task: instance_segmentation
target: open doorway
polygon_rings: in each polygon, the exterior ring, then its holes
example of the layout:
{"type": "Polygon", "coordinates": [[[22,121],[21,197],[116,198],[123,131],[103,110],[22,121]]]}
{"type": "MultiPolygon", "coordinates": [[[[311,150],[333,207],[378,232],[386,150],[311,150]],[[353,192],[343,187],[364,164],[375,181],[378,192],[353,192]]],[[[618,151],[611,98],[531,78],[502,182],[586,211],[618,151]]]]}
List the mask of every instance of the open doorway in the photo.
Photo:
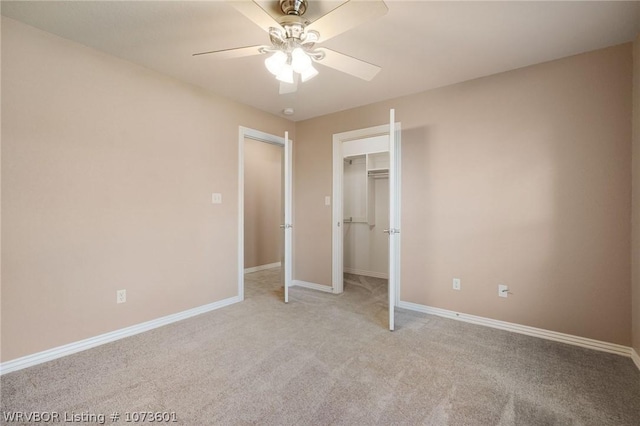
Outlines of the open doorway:
{"type": "Polygon", "coordinates": [[[346,132],[333,135],[333,194],[332,285],[333,293],[343,293],[345,286],[345,273],[355,273],[362,277],[370,277],[377,280],[387,278],[383,289],[388,299],[389,330],[394,330],[394,311],[399,302],[400,286],[400,210],[401,200],[400,123],[395,122],[395,111],[391,109],[389,124],[346,132]],[[386,250],[375,243],[386,240],[386,250]],[[386,254],[387,263],[380,259],[386,254]],[[388,215],[384,218],[383,209],[388,215]]]}
{"type": "Polygon", "coordinates": [[[264,279],[270,293],[279,294],[281,299],[288,302],[288,289],[291,285],[292,267],[292,234],[291,213],[292,198],[291,189],[291,142],[286,131],[284,138],[240,126],[239,130],[238,235],[238,296],[243,301],[245,297],[245,274],[260,274],[260,277],[252,276],[251,283],[256,291],[256,282],[264,279]]]}
{"type": "Polygon", "coordinates": [[[281,263],[282,241],[280,229],[282,214],[282,167],[283,147],[278,145],[245,138],[244,219],[244,259],[245,273],[255,272],[280,267],[281,263]]]}
{"type": "Polygon", "coordinates": [[[283,213],[283,161],[284,149],[282,145],[269,143],[245,137],[244,146],[244,252],[245,296],[250,297],[251,293],[271,291],[274,285],[283,282],[282,273],[283,234],[281,228],[283,213]]]}

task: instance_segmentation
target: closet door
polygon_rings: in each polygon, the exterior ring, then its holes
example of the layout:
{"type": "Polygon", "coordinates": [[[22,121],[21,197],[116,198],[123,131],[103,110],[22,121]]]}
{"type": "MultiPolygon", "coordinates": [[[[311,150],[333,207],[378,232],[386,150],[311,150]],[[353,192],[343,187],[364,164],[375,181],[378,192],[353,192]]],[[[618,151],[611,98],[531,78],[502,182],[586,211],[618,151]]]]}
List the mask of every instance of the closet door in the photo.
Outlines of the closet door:
{"type": "Polygon", "coordinates": [[[283,265],[284,287],[284,302],[288,304],[289,294],[289,288],[292,284],[292,234],[293,230],[292,219],[292,146],[291,142],[288,138],[288,132],[285,132],[284,159],[284,218],[282,227],[284,234],[284,260],[283,265]]]}
{"type": "Polygon", "coordinates": [[[400,200],[399,185],[399,164],[400,160],[399,151],[399,146],[396,142],[396,135],[395,110],[391,108],[390,112],[389,135],[389,229],[385,231],[389,234],[389,276],[388,285],[389,307],[389,330],[394,331],[394,311],[396,300],[396,287],[399,283],[399,252],[400,248],[399,209],[400,200]]]}

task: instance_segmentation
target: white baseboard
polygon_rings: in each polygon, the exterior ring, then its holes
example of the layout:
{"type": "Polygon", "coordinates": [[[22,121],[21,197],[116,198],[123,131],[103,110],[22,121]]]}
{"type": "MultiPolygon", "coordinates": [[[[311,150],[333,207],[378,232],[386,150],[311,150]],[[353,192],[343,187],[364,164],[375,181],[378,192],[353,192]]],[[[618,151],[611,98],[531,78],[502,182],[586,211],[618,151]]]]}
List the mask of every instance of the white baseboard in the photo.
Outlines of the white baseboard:
{"type": "Polygon", "coordinates": [[[332,293],[333,293],[333,287],[330,286],[313,283],[297,280],[293,280],[292,283],[293,286],[297,286],[325,292],[332,293]]]}
{"type": "MultiPolygon", "coordinates": [[[[402,308],[466,322],[527,335],[583,347],[600,351],[612,353],[628,357],[632,357],[632,348],[620,345],[586,338],[518,324],[512,323],[446,310],[408,302],[401,301],[398,306],[402,308]]],[[[636,365],[640,365],[637,361],[636,365]]]]}
{"type": "Polygon", "coordinates": [[[388,279],[388,273],[378,272],[369,271],[351,268],[344,267],[343,270],[344,273],[348,273],[352,274],[365,276],[377,278],[388,279]]]}
{"type": "Polygon", "coordinates": [[[0,375],[16,371],[88,349],[147,331],[172,323],[221,308],[241,301],[239,296],[230,298],[149,321],[79,341],[61,346],[9,361],[0,364],[0,375]]]}
{"type": "Polygon", "coordinates": [[[640,370],[640,357],[636,351],[635,349],[631,348],[631,357],[637,368],[640,370]]]}
{"type": "Polygon", "coordinates": [[[251,273],[269,269],[276,268],[281,266],[281,262],[277,262],[275,263],[267,264],[249,268],[244,268],[244,273],[251,273]]]}

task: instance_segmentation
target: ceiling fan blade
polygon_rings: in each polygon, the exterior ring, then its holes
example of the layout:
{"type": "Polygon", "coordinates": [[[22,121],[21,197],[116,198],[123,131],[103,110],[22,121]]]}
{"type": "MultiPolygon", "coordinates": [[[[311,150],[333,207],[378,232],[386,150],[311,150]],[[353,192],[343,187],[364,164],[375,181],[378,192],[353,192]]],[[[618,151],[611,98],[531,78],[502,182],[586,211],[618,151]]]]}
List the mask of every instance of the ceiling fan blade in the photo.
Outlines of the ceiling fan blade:
{"type": "Polygon", "coordinates": [[[281,25],[255,1],[243,0],[245,1],[234,1],[229,4],[265,31],[268,32],[271,27],[277,28],[281,28],[281,25]]]}
{"type": "Polygon", "coordinates": [[[295,73],[294,78],[294,83],[292,83],[280,82],[279,94],[281,95],[286,94],[295,93],[297,90],[299,79],[299,75],[295,73]]]}
{"type": "Polygon", "coordinates": [[[318,61],[318,63],[335,69],[367,81],[371,81],[378,73],[381,69],[380,67],[341,53],[325,48],[318,48],[325,53],[324,58],[318,61]]]}
{"type": "Polygon", "coordinates": [[[251,46],[219,50],[202,52],[196,53],[191,56],[211,55],[218,59],[229,59],[249,56],[261,54],[260,48],[264,46],[258,45],[254,45],[256,46],[251,46]]]}
{"type": "Polygon", "coordinates": [[[306,31],[316,31],[320,33],[319,42],[323,42],[351,29],[363,23],[386,14],[388,9],[384,1],[380,0],[373,1],[369,0],[365,1],[361,0],[349,0],[318,19],[306,27],[306,31]]]}

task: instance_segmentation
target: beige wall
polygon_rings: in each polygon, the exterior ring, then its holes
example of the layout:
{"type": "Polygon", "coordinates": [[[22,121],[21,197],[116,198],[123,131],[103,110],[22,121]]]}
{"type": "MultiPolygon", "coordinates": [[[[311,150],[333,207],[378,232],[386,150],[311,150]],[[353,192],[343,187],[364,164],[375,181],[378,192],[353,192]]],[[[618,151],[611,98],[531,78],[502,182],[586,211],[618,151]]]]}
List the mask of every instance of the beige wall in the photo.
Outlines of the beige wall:
{"type": "Polygon", "coordinates": [[[279,226],[282,222],[282,165],[283,147],[249,139],[245,139],[244,152],[244,227],[245,231],[244,240],[244,267],[249,268],[281,262],[282,233],[279,226]]]}
{"type": "MultiPolygon", "coordinates": [[[[1,356],[2,350],[2,339],[1,335],[2,329],[2,276],[3,278],[2,269],[2,225],[1,227],[2,219],[2,174],[3,176],[2,167],[2,138],[0,134],[0,362],[2,360],[1,356]]],[[[2,80],[2,57],[1,53],[2,49],[1,36],[0,39],[0,83],[2,80]]],[[[0,113],[0,132],[1,134],[2,124],[2,114],[0,113]]],[[[2,98],[2,84],[0,84],[0,102],[2,98]]],[[[2,21],[0,19],[0,37],[1,35],[2,25],[2,21]]],[[[0,112],[1,112],[1,104],[0,106],[0,112]]]]}
{"type": "Polygon", "coordinates": [[[388,123],[388,108],[395,107],[397,120],[402,122],[402,300],[630,346],[631,342],[630,228],[631,214],[631,44],[613,47],[297,123],[295,162],[295,249],[296,279],[331,285],[331,210],[321,208],[323,196],[332,192],[331,134],[388,123]],[[508,284],[512,293],[507,299],[497,297],[497,284],[508,284]],[[462,291],[452,291],[452,277],[462,278],[462,291]]]}
{"type": "Polygon", "coordinates": [[[221,98],[146,69],[7,19],[2,20],[2,362],[237,295],[238,125],[242,125],[277,135],[294,128],[291,122],[221,98]],[[127,303],[115,304],[117,289],[127,289],[127,303]],[[222,205],[211,204],[212,192],[223,193],[222,205]]]}
{"type": "MultiPolygon", "coordinates": [[[[331,195],[331,134],[386,123],[390,106],[403,124],[403,300],[627,345],[631,344],[630,226],[631,216],[631,46],[627,44],[297,123],[295,127],[295,279],[331,285],[331,206],[324,206],[324,195],[331,195]],[[496,297],[497,284],[509,284],[513,293],[507,300],[496,297]],[[451,291],[451,277],[461,277],[463,291],[451,291]]],[[[1,304],[2,362],[237,295],[237,136],[239,124],[277,135],[294,129],[293,123],[206,93],[194,87],[2,17],[2,297],[1,304]],[[127,288],[128,303],[116,305],[114,292],[127,288]],[[211,205],[211,192],[223,193],[223,205],[211,205]]],[[[640,350],[638,286],[634,280],[635,348],[640,350]]],[[[638,102],[638,54],[635,60],[635,106],[638,102]]]]}
{"type": "Polygon", "coordinates": [[[640,33],[634,42],[633,49],[633,205],[632,210],[633,214],[632,221],[633,232],[632,237],[633,247],[632,256],[633,280],[632,284],[633,332],[633,346],[637,353],[640,354],[640,33]]]}

